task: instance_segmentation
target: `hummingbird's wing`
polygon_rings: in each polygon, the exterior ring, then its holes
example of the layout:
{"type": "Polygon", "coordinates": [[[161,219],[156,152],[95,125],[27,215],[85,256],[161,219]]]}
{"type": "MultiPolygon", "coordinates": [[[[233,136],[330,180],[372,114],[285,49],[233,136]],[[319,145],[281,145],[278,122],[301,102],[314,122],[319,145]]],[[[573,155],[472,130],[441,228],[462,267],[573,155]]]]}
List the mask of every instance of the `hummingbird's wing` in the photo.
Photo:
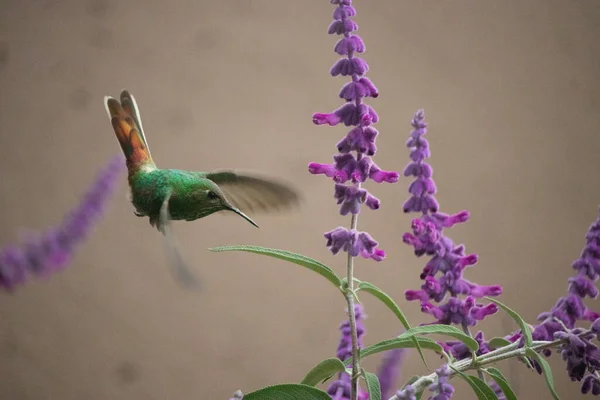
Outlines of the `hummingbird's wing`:
{"type": "Polygon", "coordinates": [[[168,207],[171,196],[171,192],[169,192],[162,204],[160,211],[158,227],[163,234],[165,239],[171,268],[175,278],[182,286],[191,289],[199,289],[200,285],[199,282],[192,273],[183,260],[176,241],[171,229],[171,219],[169,209],[168,207]]]}
{"type": "Polygon", "coordinates": [[[250,213],[280,211],[292,208],[300,203],[301,197],[298,191],[290,185],[280,182],[271,179],[248,175],[229,170],[230,171],[216,171],[207,173],[206,177],[218,185],[227,199],[232,205],[250,213]]]}

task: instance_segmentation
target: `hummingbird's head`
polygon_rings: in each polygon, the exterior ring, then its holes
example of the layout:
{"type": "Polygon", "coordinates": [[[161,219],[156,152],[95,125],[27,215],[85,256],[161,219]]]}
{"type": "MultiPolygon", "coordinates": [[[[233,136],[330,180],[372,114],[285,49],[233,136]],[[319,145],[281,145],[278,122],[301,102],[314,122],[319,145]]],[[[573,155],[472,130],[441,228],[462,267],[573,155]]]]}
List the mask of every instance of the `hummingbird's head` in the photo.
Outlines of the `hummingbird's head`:
{"type": "Polygon", "coordinates": [[[210,182],[206,189],[200,191],[200,193],[203,198],[199,203],[201,206],[205,207],[207,211],[210,210],[209,213],[221,211],[231,211],[245,219],[254,226],[258,228],[258,225],[248,216],[236,207],[228,200],[223,192],[216,183],[210,182]]]}

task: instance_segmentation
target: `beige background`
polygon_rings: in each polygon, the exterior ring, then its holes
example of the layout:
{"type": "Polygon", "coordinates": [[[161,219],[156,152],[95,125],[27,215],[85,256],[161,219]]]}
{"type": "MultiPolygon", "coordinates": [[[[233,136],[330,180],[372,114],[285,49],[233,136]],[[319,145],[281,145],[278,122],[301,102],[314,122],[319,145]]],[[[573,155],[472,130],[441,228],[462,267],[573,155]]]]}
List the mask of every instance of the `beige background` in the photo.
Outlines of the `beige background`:
{"type": "MultiPolygon", "coordinates": [[[[0,242],[13,242],[23,228],[40,229],[53,225],[76,204],[99,168],[119,150],[102,105],[102,97],[128,87],[137,97],[154,158],[160,166],[203,170],[224,167],[260,170],[295,181],[307,193],[303,209],[286,216],[259,216],[260,231],[238,218],[217,216],[175,227],[186,256],[206,283],[204,294],[180,292],[165,266],[164,244],[145,219],[135,218],[127,199],[124,175],[105,217],[66,271],[3,296],[0,306],[0,398],[9,400],[50,399],[225,399],[238,388],[248,392],[265,385],[298,380],[318,361],[335,354],[345,302],[326,281],[300,268],[250,254],[211,254],[206,247],[237,243],[260,244],[300,252],[324,261],[343,274],[343,257],[332,257],[325,248],[322,233],[348,221],[337,214],[330,180],[307,174],[309,161],[328,162],[345,129],[313,126],[311,113],[330,111],[341,104],[336,95],[344,80],[329,77],[335,39],[325,33],[334,8],[326,1],[232,1],[0,0],[0,242]]],[[[381,1],[357,1],[359,30],[366,43],[371,77],[382,93],[373,103],[380,116],[377,162],[385,169],[402,170],[407,160],[406,140],[413,111],[424,106],[428,117],[433,166],[443,212],[472,211],[472,222],[450,231],[453,238],[481,256],[481,263],[467,272],[468,280],[505,285],[503,300],[532,321],[565,292],[571,261],[579,254],[586,228],[595,219],[600,197],[600,156],[600,83],[600,7],[597,1],[381,1]]],[[[409,180],[394,185],[368,185],[383,202],[379,212],[363,211],[358,225],[372,233],[389,255],[384,263],[358,262],[357,276],[371,281],[395,296],[414,324],[431,320],[403,298],[403,291],[417,286],[423,264],[400,239],[413,218],[400,212],[409,180]]],[[[385,307],[363,295],[369,318],[367,344],[398,334],[401,327],[385,307]]],[[[541,377],[518,365],[504,364],[523,399],[550,398],[541,377]]],[[[579,397],[579,384],[570,384],[559,357],[553,357],[559,393],[566,398],[579,397]]],[[[496,336],[515,326],[501,314],[482,325],[496,336]]],[[[404,376],[425,371],[413,353],[404,368],[404,376]]],[[[470,398],[461,384],[457,398],[470,398]]],[[[378,357],[364,364],[374,370],[378,357]]]]}

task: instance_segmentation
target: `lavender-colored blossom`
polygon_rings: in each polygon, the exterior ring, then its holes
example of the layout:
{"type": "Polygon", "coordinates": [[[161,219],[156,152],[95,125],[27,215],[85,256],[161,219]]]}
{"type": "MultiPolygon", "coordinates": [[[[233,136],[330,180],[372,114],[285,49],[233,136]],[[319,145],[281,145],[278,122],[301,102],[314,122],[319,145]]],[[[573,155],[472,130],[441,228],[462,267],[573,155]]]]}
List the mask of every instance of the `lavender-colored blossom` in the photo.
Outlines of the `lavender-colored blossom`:
{"type": "MultiPolygon", "coordinates": [[[[334,196],[339,206],[341,215],[358,215],[363,204],[373,210],[379,209],[380,201],[360,185],[369,179],[379,183],[393,183],[398,181],[398,172],[385,171],[378,167],[371,158],[377,151],[375,143],[378,132],[373,126],[380,120],[375,110],[364,102],[366,97],[376,98],[380,93],[373,82],[365,76],[369,68],[365,60],[357,56],[365,51],[365,45],[361,37],[353,33],[359,28],[352,18],[357,14],[350,0],[329,0],[337,6],[333,14],[333,22],[329,25],[328,33],[341,36],[334,47],[334,51],[342,57],[330,69],[330,75],[350,77],[351,81],[344,84],[338,94],[346,103],[331,113],[313,113],[313,122],[318,125],[326,124],[332,126],[340,124],[354,127],[337,144],[338,153],[333,158],[333,163],[327,164],[312,162],[308,167],[310,174],[322,174],[333,179],[335,183],[334,196]]],[[[377,242],[365,232],[338,228],[325,234],[327,245],[334,255],[341,251],[349,252],[354,257],[359,255],[378,261],[385,259],[385,252],[377,247],[377,242]]]]}
{"type": "MultiPolygon", "coordinates": [[[[347,373],[343,372],[338,375],[338,379],[329,386],[327,392],[333,400],[349,400],[351,395],[351,381],[350,377],[347,373]]],[[[343,361],[352,356],[352,340],[350,323],[347,319],[340,326],[341,335],[339,344],[337,350],[337,357],[343,361]]],[[[364,321],[365,317],[364,310],[360,304],[354,305],[356,324],[358,347],[361,348],[363,347],[362,339],[365,333],[364,321]]],[[[358,400],[366,400],[369,398],[368,393],[359,389],[358,400]]]]}
{"type": "Polygon", "coordinates": [[[100,171],[95,181],[78,206],[67,215],[61,224],[42,233],[28,236],[23,246],[10,245],[0,250],[0,287],[11,292],[17,285],[25,283],[29,275],[46,276],[67,266],[73,255],[76,246],[85,239],[96,222],[101,216],[106,203],[113,191],[118,175],[124,168],[123,156],[117,156],[109,162],[105,168],[100,171]]]}
{"type": "MultiPolygon", "coordinates": [[[[559,298],[550,311],[541,313],[538,317],[539,324],[534,327],[532,334],[533,340],[544,341],[551,341],[557,339],[568,340],[558,349],[566,363],[567,372],[570,378],[575,381],[583,381],[581,389],[584,394],[591,391],[595,395],[600,394],[600,384],[596,375],[600,370],[600,349],[589,341],[591,337],[600,333],[600,314],[587,307],[583,301],[587,296],[595,300],[598,296],[598,290],[595,283],[600,275],[600,210],[595,222],[591,224],[585,236],[586,242],[579,258],[573,262],[572,266],[577,275],[568,279],[568,294],[559,298]],[[582,329],[575,326],[579,321],[592,321],[590,336],[581,337],[582,329]]],[[[510,341],[523,341],[522,335],[518,331],[509,338],[510,341]]],[[[539,374],[543,371],[537,363],[532,363],[539,374]]],[[[552,352],[547,349],[542,353],[548,357],[552,352]]]]}
{"type": "Polygon", "coordinates": [[[377,376],[379,380],[382,395],[382,399],[388,399],[392,394],[392,392],[396,386],[396,383],[399,378],[400,368],[403,360],[406,354],[406,349],[393,349],[385,352],[377,372],[377,376]]]}
{"type": "Polygon", "coordinates": [[[452,372],[450,368],[445,364],[443,366],[435,371],[438,377],[437,381],[429,386],[428,389],[435,394],[430,400],[449,400],[452,396],[454,392],[454,389],[450,383],[448,383],[449,377],[452,372]]]}
{"type": "Polygon", "coordinates": [[[404,175],[415,177],[409,188],[410,197],[403,205],[404,212],[417,212],[423,214],[412,221],[412,233],[403,234],[403,241],[413,247],[416,256],[432,256],[420,276],[424,282],[420,290],[409,290],[404,293],[407,300],[420,300],[422,311],[433,316],[439,324],[455,324],[465,327],[472,326],[487,316],[497,312],[497,306],[493,304],[477,304],[476,299],[486,296],[498,296],[503,292],[499,285],[484,286],[466,280],[463,275],[465,269],[476,264],[478,260],[477,254],[466,254],[464,245],[455,245],[451,239],[444,234],[444,230],[456,224],[466,222],[470,216],[466,210],[453,215],[439,212],[439,204],[435,198],[436,186],[433,177],[433,170],[426,160],[430,155],[429,143],[424,137],[427,132],[424,110],[418,110],[411,122],[413,129],[406,144],[410,149],[410,161],[404,169],[404,175]],[[442,304],[434,305],[431,301],[442,304]],[[466,298],[458,298],[459,294],[466,298]]]}
{"type": "Polygon", "coordinates": [[[497,400],[507,400],[507,399],[502,390],[500,386],[494,381],[491,381],[487,383],[494,392],[497,398],[497,400]]]}
{"type": "Polygon", "coordinates": [[[416,400],[416,389],[411,384],[407,385],[402,389],[396,392],[395,396],[400,400],[416,400]]]}

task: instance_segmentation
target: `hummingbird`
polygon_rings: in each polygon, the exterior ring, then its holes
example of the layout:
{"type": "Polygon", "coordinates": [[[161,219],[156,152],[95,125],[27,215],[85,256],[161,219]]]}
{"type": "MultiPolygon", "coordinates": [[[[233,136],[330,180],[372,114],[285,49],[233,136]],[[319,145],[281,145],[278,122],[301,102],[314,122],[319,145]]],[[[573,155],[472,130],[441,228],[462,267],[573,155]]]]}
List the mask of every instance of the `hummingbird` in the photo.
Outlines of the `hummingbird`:
{"type": "Polygon", "coordinates": [[[198,281],[183,261],[172,232],[170,221],[175,220],[194,221],[222,211],[235,213],[257,228],[259,226],[242,209],[249,212],[272,212],[278,210],[286,210],[299,203],[301,194],[290,185],[271,179],[230,170],[219,170],[204,172],[158,168],[151,155],[143,127],[138,106],[134,96],[126,90],[122,90],[119,100],[105,95],[104,104],[116,137],[125,156],[130,192],[129,198],[134,208],[134,214],[139,217],[148,217],[150,224],[163,234],[167,244],[176,280],[185,286],[198,287],[198,281]]]}

